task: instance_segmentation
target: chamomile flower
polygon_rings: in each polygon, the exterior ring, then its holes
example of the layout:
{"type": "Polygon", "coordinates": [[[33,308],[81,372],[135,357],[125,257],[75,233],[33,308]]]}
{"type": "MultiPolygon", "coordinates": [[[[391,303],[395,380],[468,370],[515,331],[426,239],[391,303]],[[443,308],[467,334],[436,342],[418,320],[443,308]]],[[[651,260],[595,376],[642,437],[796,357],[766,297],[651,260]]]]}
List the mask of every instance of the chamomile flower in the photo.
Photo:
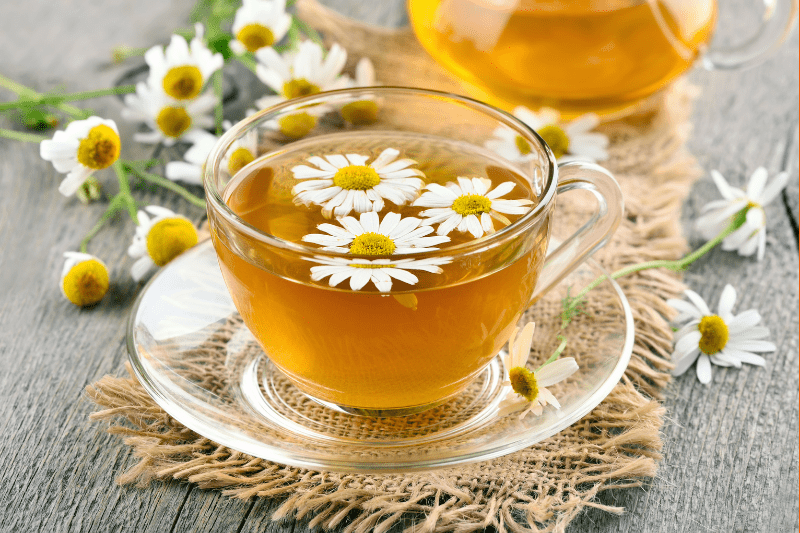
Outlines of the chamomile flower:
{"type": "Polygon", "coordinates": [[[769,335],[768,328],[756,325],[762,320],[757,310],[751,309],[736,315],[732,312],[736,297],[736,290],[729,284],[724,288],[719,301],[717,314],[713,314],[703,299],[695,291],[688,290],[684,291],[690,302],[672,298],[666,302],[680,313],[674,322],[679,323],[689,320],[675,335],[675,347],[672,357],[675,367],[672,373],[676,376],[682,375],[697,360],[696,371],[701,384],[709,384],[712,378],[711,365],[741,367],[742,363],[764,366],[766,360],[752,352],[768,352],[776,350],[776,346],[771,342],[760,340],[769,335]]]}
{"type": "Polygon", "coordinates": [[[344,258],[327,258],[316,255],[311,261],[323,265],[311,267],[311,279],[316,282],[330,276],[329,285],[333,288],[349,278],[351,290],[361,290],[370,280],[380,292],[389,292],[395,279],[414,286],[418,281],[418,277],[409,271],[415,270],[438,274],[442,273],[440,266],[451,262],[452,258],[404,259],[393,259],[387,258],[372,260],[357,258],[350,259],[344,258]]]}
{"type": "Polygon", "coordinates": [[[468,231],[476,238],[495,232],[492,218],[503,224],[508,225],[512,222],[502,214],[521,215],[528,211],[533,202],[527,199],[511,200],[498,198],[511,192],[516,185],[512,182],[504,182],[490,191],[491,180],[484,178],[473,178],[457,177],[458,183],[448,183],[446,187],[438,184],[428,184],[424,193],[411,205],[432,208],[422,211],[420,215],[427,218],[427,223],[432,224],[439,223],[436,234],[447,235],[455,228],[462,233],[468,231]]]}
{"type": "Polygon", "coordinates": [[[291,168],[296,180],[305,180],[293,187],[294,203],[308,205],[313,204],[322,206],[322,213],[326,218],[346,216],[352,211],[359,213],[382,210],[386,199],[400,206],[416,198],[423,183],[420,177],[424,175],[420,170],[410,167],[417,164],[413,159],[397,159],[400,152],[393,148],[386,148],[368,165],[369,156],[357,154],[334,154],[309,157],[308,162],[314,166],[300,165],[291,168]]]}
{"type": "Polygon", "coordinates": [[[449,241],[448,236],[426,236],[433,232],[433,228],[421,220],[413,217],[402,218],[400,214],[391,212],[386,214],[381,222],[376,212],[361,213],[359,220],[351,216],[338,219],[341,226],[325,223],[317,227],[326,234],[308,234],[301,240],[323,246],[323,250],[362,255],[388,256],[424,252],[435,250],[434,246],[449,241]]]}
{"type": "Polygon", "coordinates": [[[509,374],[509,380],[505,385],[511,385],[512,390],[500,404],[498,417],[522,411],[519,416],[520,420],[530,412],[537,416],[541,415],[545,406],[551,405],[556,409],[560,409],[560,404],[556,398],[546,387],[553,385],[562,381],[578,370],[578,366],[574,358],[570,357],[561,358],[545,365],[535,371],[527,370],[526,365],[530,352],[535,326],[533,322],[529,322],[520,332],[518,327],[513,332],[509,341],[508,353],[504,360],[505,366],[509,374]]]}
{"type": "Polygon", "coordinates": [[[324,50],[319,44],[307,40],[301,43],[296,51],[291,51],[280,54],[272,48],[262,48],[256,52],[257,63],[256,72],[259,79],[278,94],[271,96],[266,96],[256,101],[256,105],[263,109],[277,104],[289,99],[316,94],[323,91],[344,88],[348,85],[348,78],[340,74],[348,57],[346,52],[339,44],[334,44],[323,60],[324,50]]]}
{"type": "Polygon", "coordinates": [[[195,24],[196,34],[189,45],[183,37],[173,34],[170,44],[165,48],[158,46],[151,47],[145,54],[144,58],[150,69],[148,82],[151,87],[163,90],[166,95],[176,100],[191,100],[199,96],[209,77],[217,70],[223,66],[223,56],[208,49],[203,42],[203,28],[202,24],[195,24]]]}
{"type": "Polygon", "coordinates": [[[763,206],[774,200],[788,183],[788,174],[782,171],[767,185],[768,173],[764,167],[759,167],[752,175],[748,183],[746,192],[738,188],[730,186],[723,176],[716,170],[711,170],[711,176],[724,199],[711,202],[703,207],[702,214],[695,222],[696,229],[707,239],[712,239],[729,226],[740,211],[748,206],[743,225],[722,240],[722,248],[729,251],[736,250],[739,255],[746,256],[757,254],[758,261],[763,259],[765,253],[766,235],[766,218],[763,206]]]}
{"type": "MultiPolygon", "coordinates": [[[[168,179],[202,186],[203,178],[203,167],[209,154],[217,142],[219,137],[206,132],[202,132],[195,136],[193,145],[184,153],[184,161],[172,161],[167,163],[165,167],[165,174],[168,179]]],[[[249,131],[232,143],[221,162],[221,169],[231,176],[235,175],[242,168],[254,160],[257,154],[258,131],[254,129],[249,131]]],[[[226,121],[222,123],[226,130],[232,127],[230,122],[226,121]]]]}
{"type": "Polygon", "coordinates": [[[169,98],[162,90],[141,82],[137,86],[135,94],[128,94],[124,99],[126,107],[120,112],[126,120],[144,122],[152,131],[134,134],[134,140],[145,143],[155,143],[162,142],[169,147],[179,140],[191,142],[206,133],[203,129],[213,127],[214,120],[211,114],[216,104],[215,95],[205,94],[191,100],[183,102],[169,98]]]}
{"type": "Polygon", "coordinates": [[[194,137],[194,141],[192,145],[184,154],[184,161],[171,161],[166,163],[165,168],[165,176],[172,181],[180,181],[195,185],[202,185],[203,181],[203,166],[209,154],[218,140],[216,136],[204,131],[205,135],[199,133],[194,137]]]}
{"type": "Polygon", "coordinates": [[[66,196],[72,196],[94,171],[104,169],[110,166],[119,158],[121,145],[118,129],[114,121],[93,116],[87,119],[73,121],[62,131],[56,131],[52,139],[43,140],[40,144],[40,155],[44,160],[51,161],[56,171],[68,174],[59,186],[59,192],[66,196]]]}
{"type": "Polygon", "coordinates": [[[149,206],[138,212],[138,225],[131,245],[128,249],[128,254],[133,258],[137,259],[131,269],[131,274],[134,280],[138,282],[155,266],[162,267],[198,242],[198,234],[193,224],[187,219],[174,213],[170,210],[159,206],[149,206]]]}
{"type": "MultiPolygon", "coordinates": [[[[364,97],[359,99],[350,99],[340,107],[340,113],[345,121],[357,125],[370,124],[375,122],[378,118],[379,106],[378,101],[374,98],[368,97],[364,97]]],[[[355,74],[355,79],[351,80],[348,85],[352,88],[365,87],[372,87],[382,84],[376,80],[374,67],[370,59],[364,56],[356,65],[355,74]]]]}
{"type": "Polygon", "coordinates": [[[109,287],[109,274],[108,269],[104,262],[92,255],[84,253],[68,251],[64,253],[65,262],[63,266],[60,284],[62,292],[69,301],[78,306],[88,306],[99,302],[107,292],[109,287]]]}
{"type": "MultiPolygon", "coordinates": [[[[537,114],[520,105],[512,112],[515,116],[537,132],[548,145],[559,162],[578,160],[597,162],[608,158],[607,148],[609,143],[608,138],[600,133],[590,131],[600,123],[596,114],[585,114],[568,123],[561,122],[559,113],[554,109],[542,108],[537,114]]],[[[526,140],[508,128],[500,127],[494,131],[495,138],[485,142],[486,147],[511,161],[526,161],[532,157],[532,148],[526,140]]]]}
{"type": "Polygon", "coordinates": [[[230,43],[230,48],[237,54],[242,54],[247,51],[255,53],[261,48],[272,46],[280,41],[286,34],[291,24],[291,15],[286,13],[286,0],[244,0],[242,5],[236,12],[232,28],[232,32],[235,37],[230,43]]]}

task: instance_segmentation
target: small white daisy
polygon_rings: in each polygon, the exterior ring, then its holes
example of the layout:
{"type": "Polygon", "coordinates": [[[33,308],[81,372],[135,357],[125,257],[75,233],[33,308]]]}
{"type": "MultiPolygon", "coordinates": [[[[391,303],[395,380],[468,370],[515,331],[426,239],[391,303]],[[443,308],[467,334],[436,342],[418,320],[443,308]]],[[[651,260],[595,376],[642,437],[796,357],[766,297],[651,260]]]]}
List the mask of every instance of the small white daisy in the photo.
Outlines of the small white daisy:
{"type": "Polygon", "coordinates": [[[181,102],[170,98],[161,90],[140,81],[136,88],[136,93],[125,95],[125,107],[120,113],[126,120],[144,122],[152,131],[134,134],[134,140],[145,143],[155,143],[162,142],[169,147],[179,140],[193,142],[206,133],[203,129],[212,127],[214,123],[212,112],[216,104],[216,97],[211,94],[204,94],[192,100],[181,102]]]}
{"type": "Polygon", "coordinates": [[[752,352],[768,352],[776,350],[776,346],[772,343],[761,339],[769,335],[769,329],[762,326],[756,326],[761,320],[760,314],[754,308],[734,316],[732,311],[736,298],[736,291],[729,283],[723,290],[718,307],[718,314],[712,314],[702,297],[690,289],[684,292],[691,302],[675,299],[671,299],[666,302],[680,313],[674,322],[679,323],[689,320],[675,335],[675,347],[672,357],[675,368],[672,372],[675,376],[681,375],[697,360],[697,376],[701,383],[708,384],[712,379],[711,363],[726,367],[733,366],[739,368],[744,363],[761,366],[765,366],[765,360],[752,352]]]}
{"type": "Polygon", "coordinates": [[[138,212],[138,225],[131,245],[128,249],[128,255],[137,260],[131,268],[131,274],[134,280],[138,282],[155,266],[162,267],[198,242],[198,234],[193,224],[186,218],[178,215],[170,210],[159,206],[149,206],[138,212]]]}
{"type": "Polygon", "coordinates": [[[102,299],[109,289],[109,275],[108,268],[102,260],[90,254],[69,251],[64,253],[65,262],[63,266],[60,283],[62,292],[69,301],[78,306],[87,306],[95,304],[102,299]]]}
{"type": "MultiPolygon", "coordinates": [[[[365,96],[358,99],[347,99],[340,108],[340,112],[344,120],[352,124],[360,125],[373,123],[378,119],[379,104],[376,98],[369,96],[365,96]]],[[[382,84],[376,80],[374,67],[370,59],[364,56],[356,65],[355,74],[355,79],[349,81],[348,87],[352,88],[367,87],[374,87],[382,84]]]]}
{"type": "Polygon", "coordinates": [[[349,259],[345,258],[328,258],[318,256],[306,259],[324,265],[311,267],[311,279],[316,282],[330,276],[329,283],[331,287],[337,286],[346,279],[350,279],[350,289],[355,290],[361,290],[370,280],[380,292],[387,292],[391,290],[393,278],[410,285],[414,285],[418,282],[418,278],[408,270],[420,270],[436,274],[442,273],[440,266],[451,262],[452,258],[404,259],[382,259],[370,260],[358,258],[349,259]]]}
{"type": "Polygon", "coordinates": [[[309,158],[308,162],[315,166],[299,165],[292,168],[295,180],[305,180],[293,187],[294,203],[308,205],[313,204],[322,206],[322,213],[326,218],[346,216],[352,211],[359,213],[383,210],[385,198],[399,207],[416,198],[423,184],[420,178],[423,174],[420,170],[409,167],[418,163],[411,159],[396,159],[400,152],[393,148],[387,148],[380,153],[371,164],[367,164],[368,156],[356,154],[330,154],[323,157],[315,156],[309,158]]]}
{"type": "Polygon", "coordinates": [[[201,92],[207,81],[212,74],[223,66],[224,60],[222,55],[209,50],[203,42],[203,28],[202,24],[195,24],[196,34],[188,45],[186,39],[178,35],[173,35],[170,44],[165,48],[159,45],[152,47],[145,53],[144,58],[150,69],[148,83],[153,89],[158,88],[171,98],[178,100],[190,100],[196,98],[201,92]]]}
{"type": "Polygon", "coordinates": [[[56,171],[68,174],[59,186],[59,192],[66,196],[72,196],[94,171],[104,169],[110,166],[119,158],[121,145],[118,129],[114,121],[93,116],[87,119],[73,121],[62,131],[56,131],[52,139],[43,140],[40,144],[40,155],[44,160],[51,161],[56,171]]]}
{"type": "MultiPolygon", "coordinates": [[[[203,168],[209,154],[217,142],[219,138],[212,134],[205,132],[196,136],[192,145],[184,154],[184,161],[172,161],[167,163],[165,167],[165,174],[168,179],[202,186],[203,178],[203,168]]],[[[255,128],[250,130],[240,138],[233,142],[222,159],[220,168],[231,176],[235,175],[240,170],[255,159],[257,155],[258,132],[255,128]]],[[[224,121],[223,126],[227,131],[233,125],[228,121],[224,121]]]]}
{"type": "Polygon", "coordinates": [[[425,191],[412,205],[416,207],[432,207],[421,212],[420,216],[428,217],[427,223],[431,224],[440,223],[436,234],[447,235],[455,228],[462,233],[468,231],[476,238],[495,232],[493,218],[507,226],[512,222],[502,214],[521,215],[528,211],[533,202],[527,199],[515,200],[498,199],[512,191],[516,185],[512,182],[504,182],[490,191],[491,180],[484,178],[470,178],[457,177],[458,184],[451,182],[444,186],[437,184],[428,184],[425,191]]]}
{"type": "Polygon", "coordinates": [[[230,49],[237,54],[243,54],[247,51],[254,53],[264,47],[270,47],[279,42],[288,32],[292,20],[291,15],[286,13],[286,0],[244,0],[242,5],[236,12],[232,28],[234,39],[230,41],[230,49]]]}
{"type": "Polygon", "coordinates": [[[553,394],[546,388],[562,381],[578,370],[578,365],[573,357],[560,358],[534,371],[527,370],[526,366],[530,352],[535,326],[533,322],[529,322],[520,332],[518,327],[513,332],[509,341],[508,353],[504,360],[505,366],[509,374],[509,380],[505,385],[511,385],[512,390],[500,404],[498,418],[521,411],[520,420],[530,412],[537,416],[542,414],[544,405],[551,405],[556,409],[560,409],[560,404],[553,394]]]}
{"type": "MultiPolygon", "coordinates": [[[[561,122],[559,113],[555,109],[543,108],[537,113],[521,106],[512,111],[515,116],[537,132],[548,145],[559,162],[578,160],[597,162],[608,158],[607,148],[609,143],[608,138],[600,133],[590,131],[599,125],[599,118],[594,114],[585,114],[568,123],[561,122]]],[[[527,161],[533,156],[530,144],[522,137],[508,127],[499,127],[494,132],[495,138],[485,142],[486,147],[510,161],[527,161]]]]}
{"type": "Polygon", "coordinates": [[[763,206],[774,200],[788,183],[788,173],[780,172],[767,186],[768,174],[764,167],[759,167],[752,175],[748,183],[746,192],[738,188],[730,186],[723,176],[716,170],[711,170],[711,175],[723,199],[710,202],[702,208],[702,215],[695,221],[695,226],[705,239],[713,239],[731,224],[735,217],[742,209],[749,207],[743,225],[722,240],[722,248],[729,251],[736,250],[740,256],[748,256],[757,253],[758,260],[763,259],[765,253],[766,235],[766,218],[763,206]]]}
{"type": "Polygon", "coordinates": [[[359,221],[352,217],[344,217],[337,220],[342,226],[324,223],[317,226],[327,234],[308,234],[301,240],[323,246],[323,250],[362,255],[373,255],[388,256],[424,252],[436,250],[435,246],[450,240],[445,236],[426,237],[434,230],[422,220],[412,217],[402,218],[400,214],[391,212],[386,214],[381,222],[376,212],[361,213],[359,221]]]}
{"type": "Polygon", "coordinates": [[[347,58],[347,53],[339,44],[334,44],[324,58],[324,49],[318,44],[308,40],[301,43],[296,51],[291,51],[280,54],[272,48],[262,48],[256,52],[257,63],[256,72],[259,79],[278,94],[271,96],[266,96],[256,101],[256,105],[262,109],[273,106],[289,99],[316,94],[323,91],[346,88],[349,79],[341,74],[347,58]]]}

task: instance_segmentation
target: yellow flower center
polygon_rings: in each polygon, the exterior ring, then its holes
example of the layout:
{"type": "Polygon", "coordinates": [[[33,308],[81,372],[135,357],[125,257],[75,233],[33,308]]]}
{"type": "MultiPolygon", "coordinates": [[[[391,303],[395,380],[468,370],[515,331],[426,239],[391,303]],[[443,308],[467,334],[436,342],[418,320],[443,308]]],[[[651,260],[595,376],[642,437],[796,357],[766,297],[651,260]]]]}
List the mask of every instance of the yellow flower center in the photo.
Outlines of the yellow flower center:
{"type": "Polygon", "coordinates": [[[228,167],[229,173],[233,176],[240,170],[255,159],[253,154],[246,148],[240,147],[232,153],[228,161],[228,167]]]}
{"type": "Polygon", "coordinates": [[[353,124],[358,125],[371,124],[377,121],[379,109],[377,103],[371,100],[363,100],[348,103],[341,108],[341,113],[344,120],[353,124]]]}
{"type": "Polygon", "coordinates": [[[517,135],[515,139],[515,144],[517,148],[521,155],[526,155],[531,153],[532,149],[529,143],[521,135],[517,135]]]}
{"type": "Polygon", "coordinates": [[[380,183],[380,178],[378,174],[372,167],[363,165],[349,165],[338,170],[332,179],[335,186],[350,190],[367,190],[371,189],[380,183]]]}
{"type": "Polygon", "coordinates": [[[321,91],[320,87],[310,82],[304,78],[295,78],[284,83],[283,88],[284,95],[289,99],[316,94],[321,91]]]}
{"type": "Polygon", "coordinates": [[[79,263],[72,267],[63,279],[63,290],[68,300],[78,306],[86,306],[94,304],[101,300],[108,290],[109,284],[109,274],[105,266],[99,260],[91,259],[79,263]]]}
{"type": "MultiPolygon", "coordinates": [[[[389,268],[393,268],[395,266],[391,264],[371,264],[353,263],[348,265],[348,266],[356,268],[375,269],[389,268]]],[[[352,244],[351,249],[352,251],[352,244]]]]}
{"type": "Polygon", "coordinates": [[[723,319],[717,315],[712,315],[708,316],[704,316],[701,320],[698,328],[702,336],[699,342],[699,347],[702,352],[708,355],[712,355],[720,351],[726,346],[729,336],[729,330],[723,319]]]}
{"type": "Polygon", "coordinates": [[[117,160],[120,154],[120,148],[121,144],[119,136],[113,129],[108,126],[102,124],[93,127],[89,132],[86,137],[81,140],[78,147],[77,156],[78,161],[86,167],[96,170],[107,168],[117,160]]]}
{"type": "Polygon", "coordinates": [[[316,118],[306,112],[302,112],[282,117],[278,120],[279,130],[287,137],[293,139],[298,139],[307,135],[316,125],[316,118]]]}
{"type": "Polygon", "coordinates": [[[185,65],[171,68],[164,77],[162,83],[165,93],[171,97],[179,100],[194,99],[200,92],[203,85],[203,77],[201,72],[197,66],[185,65]]]}
{"type": "Polygon", "coordinates": [[[490,212],[492,203],[490,199],[480,195],[470,194],[460,196],[453,202],[452,207],[453,211],[463,216],[474,215],[490,212]]]}
{"type": "Polygon", "coordinates": [[[539,390],[536,378],[534,372],[528,370],[522,367],[514,367],[509,370],[509,377],[513,391],[524,397],[529,401],[533,401],[537,398],[539,390]]]}
{"type": "Polygon", "coordinates": [[[396,247],[392,239],[384,235],[372,232],[367,232],[356,237],[350,245],[349,253],[361,255],[391,255],[394,251],[396,247]]]}
{"type": "Polygon", "coordinates": [[[257,23],[251,23],[241,28],[237,34],[236,37],[244,46],[249,52],[255,52],[262,47],[271,46],[275,41],[273,32],[269,28],[257,23]]]}
{"type": "Polygon", "coordinates": [[[190,221],[182,218],[166,218],[156,223],[148,232],[146,241],[148,254],[156,265],[163,266],[198,242],[198,236],[196,230],[190,221]]]}
{"type": "Polygon", "coordinates": [[[168,137],[178,138],[191,127],[192,120],[187,111],[182,107],[163,107],[157,117],[156,122],[161,131],[168,137]]]}
{"type": "Polygon", "coordinates": [[[570,145],[570,139],[564,130],[559,126],[555,124],[549,124],[536,131],[549,147],[557,159],[561,157],[567,153],[570,145]]]}

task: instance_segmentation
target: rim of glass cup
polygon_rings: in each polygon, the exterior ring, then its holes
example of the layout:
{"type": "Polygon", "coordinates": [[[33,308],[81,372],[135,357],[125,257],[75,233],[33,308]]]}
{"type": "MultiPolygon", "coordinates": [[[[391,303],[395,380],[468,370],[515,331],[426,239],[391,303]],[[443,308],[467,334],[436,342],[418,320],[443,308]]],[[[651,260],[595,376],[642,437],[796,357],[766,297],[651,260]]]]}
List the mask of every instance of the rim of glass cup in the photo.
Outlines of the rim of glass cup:
{"type": "MultiPolygon", "coordinates": [[[[509,225],[491,234],[463,243],[428,252],[413,254],[414,257],[431,257],[470,253],[475,250],[492,248],[499,243],[523,233],[543,215],[553,199],[557,188],[558,167],[554,155],[549,147],[535,130],[508,112],[472,98],[442,91],[396,86],[378,86],[353,88],[321,92],[313,95],[292,99],[259,111],[237,123],[221,136],[207,157],[203,173],[203,184],[206,194],[208,210],[212,209],[236,230],[269,246],[296,253],[326,257],[363,258],[375,260],[376,256],[365,256],[343,252],[329,251],[282,239],[261,230],[243,220],[224,201],[214,181],[224,156],[243,131],[256,127],[255,123],[269,121],[269,115],[274,115],[288,109],[298,108],[359,95],[399,95],[444,98],[470,108],[514,129],[528,142],[538,145],[547,156],[546,184],[540,201],[526,214],[509,225]]],[[[527,179],[529,173],[521,169],[527,179]]]]}

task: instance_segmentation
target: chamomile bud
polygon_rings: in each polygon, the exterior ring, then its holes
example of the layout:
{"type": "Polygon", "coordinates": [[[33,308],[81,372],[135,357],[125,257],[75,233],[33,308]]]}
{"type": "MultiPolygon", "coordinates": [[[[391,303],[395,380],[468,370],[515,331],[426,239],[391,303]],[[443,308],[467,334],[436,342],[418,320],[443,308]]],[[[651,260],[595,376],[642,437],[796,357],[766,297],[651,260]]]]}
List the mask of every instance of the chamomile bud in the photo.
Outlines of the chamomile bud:
{"type": "Polygon", "coordinates": [[[69,251],[64,253],[65,261],[62,271],[61,282],[61,288],[64,295],[69,301],[78,306],[90,306],[100,301],[108,291],[109,285],[109,273],[105,263],[96,257],[89,254],[69,251]]]}
{"type": "Polygon", "coordinates": [[[135,281],[139,281],[153,268],[163,266],[198,242],[198,234],[192,222],[168,209],[157,206],[149,206],[138,212],[138,225],[131,245],[128,250],[128,254],[137,260],[131,268],[131,275],[135,281]]]}

